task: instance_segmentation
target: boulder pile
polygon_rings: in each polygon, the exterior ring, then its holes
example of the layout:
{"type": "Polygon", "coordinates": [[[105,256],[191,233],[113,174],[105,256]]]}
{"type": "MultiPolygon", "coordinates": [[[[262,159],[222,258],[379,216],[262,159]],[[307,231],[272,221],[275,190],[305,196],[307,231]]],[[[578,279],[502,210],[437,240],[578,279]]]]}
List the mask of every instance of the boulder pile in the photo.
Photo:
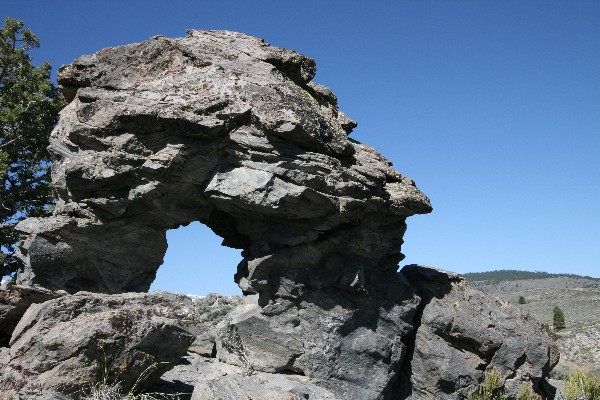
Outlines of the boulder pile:
{"type": "Polygon", "coordinates": [[[79,390],[97,377],[93,343],[123,343],[115,360],[135,367],[123,378],[129,388],[134,375],[154,362],[171,368],[199,333],[181,317],[157,315],[152,309],[163,299],[182,308],[173,295],[129,293],[147,291],[166,254],[166,231],[199,220],[223,238],[223,245],[240,249],[243,257],[235,276],[245,298],[219,321],[212,360],[199,366],[194,399],[239,399],[242,393],[263,393],[263,398],[360,399],[457,399],[475,391],[490,370],[497,371],[513,397],[526,384],[548,399],[551,395],[544,382],[559,356],[547,335],[520,310],[478,293],[461,276],[429,267],[408,266],[398,272],[407,217],[432,211],[429,199],[377,151],[348,137],[357,124],[343,114],[331,89],[312,82],[316,69],[315,61],[294,51],[274,47],[257,38],[229,31],[189,31],[186,38],[154,37],[141,43],[101,50],[61,68],[57,79],[68,102],[51,137],[52,177],[59,199],[52,217],[26,219],[16,227],[25,236],[19,252],[24,268],[17,276],[17,286],[37,288],[50,297],[30,307],[12,333],[6,364],[17,370],[29,369],[48,389],[59,390],[70,385],[79,390]],[[78,380],[48,386],[49,377],[64,376],[64,370],[82,369],[78,380]]]}

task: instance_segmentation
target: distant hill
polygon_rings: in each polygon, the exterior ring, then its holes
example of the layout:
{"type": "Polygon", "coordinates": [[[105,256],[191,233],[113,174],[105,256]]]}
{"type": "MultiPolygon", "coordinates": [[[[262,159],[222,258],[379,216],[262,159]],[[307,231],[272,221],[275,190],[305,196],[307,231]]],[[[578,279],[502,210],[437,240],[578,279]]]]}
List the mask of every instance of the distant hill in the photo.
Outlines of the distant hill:
{"type": "Polygon", "coordinates": [[[558,305],[565,313],[566,329],[557,331],[559,336],[557,343],[561,352],[561,361],[555,370],[558,377],[567,370],[576,367],[587,369],[600,373],[600,278],[570,274],[556,274],[515,270],[499,270],[495,271],[463,274],[474,286],[485,293],[498,296],[529,312],[532,317],[540,323],[552,325],[553,307],[558,305]],[[518,304],[521,296],[526,304],[518,304]]]}
{"type": "Polygon", "coordinates": [[[467,273],[462,275],[467,279],[474,282],[479,281],[486,281],[489,283],[496,283],[504,281],[512,281],[536,279],[558,278],[562,277],[580,279],[586,279],[600,282],[600,278],[594,278],[594,277],[563,273],[557,274],[536,271],[536,272],[516,270],[494,270],[496,271],[467,273]]]}

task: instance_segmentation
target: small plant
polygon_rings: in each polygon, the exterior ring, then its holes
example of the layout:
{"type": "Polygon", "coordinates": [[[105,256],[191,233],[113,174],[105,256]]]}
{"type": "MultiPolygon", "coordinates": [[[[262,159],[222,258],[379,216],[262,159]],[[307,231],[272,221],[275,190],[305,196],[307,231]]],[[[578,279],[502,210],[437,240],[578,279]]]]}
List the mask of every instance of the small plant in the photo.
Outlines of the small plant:
{"type": "Polygon", "coordinates": [[[555,306],[553,310],[553,321],[554,329],[557,330],[566,328],[564,314],[562,310],[557,306],[555,306]]]}
{"type": "Polygon", "coordinates": [[[483,384],[479,386],[478,390],[474,393],[470,394],[467,398],[467,400],[502,400],[505,398],[504,395],[505,390],[503,385],[501,382],[501,377],[499,372],[496,368],[492,368],[486,372],[483,384]]]}
{"type": "Polygon", "coordinates": [[[117,313],[109,321],[112,327],[118,331],[123,332],[123,336],[114,341],[105,339],[101,332],[97,332],[98,337],[93,341],[101,355],[98,361],[101,367],[100,382],[88,386],[76,394],[84,400],[148,400],[171,399],[179,399],[179,395],[165,395],[157,393],[139,393],[141,387],[158,367],[165,362],[156,361],[151,364],[137,376],[136,380],[129,390],[123,394],[122,382],[119,377],[128,367],[130,356],[126,358],[119,366],[116,361],[123,358],[126,347],[126,339],[133,330],[134,322],[127,313],[117,313]]]}
{"type": "Polygon", "coordinates": [[[248,359],[246,350],[244,348],[243,343],[235,325],[232,322],[231,318],[227,318],[224,320],[225,326],[218,332],[218,338],[225,349],[232,353],[236,354],[239,358],[246,366],[249,370],[253,369],[248,359]]]}
{"type": "Polygon", "coordinates": [[[533,392],[532,388],[528,385],[524,385],[521,389],[518,396],[517,400],[542,400],[541,396],[538,395],[533,392]]]}
{"type": "Polygon", "coordinates": [[[183,394],[171,394],[153,393],[133,394],[131,393],[123,394],[119,383],[111,384],[106,384],[102,383],[93,387],[90,393],[81,400],[179,400],[183,394]]]}
{"type": "Polygon", "coordinates": [[[566,400],[600,400],[600,376],[586,372],[582,370],[575,370],[567,375],[564,390],[564,396],[566,400]]]}
{"type": "Polygon", "coordinates": [[[521,304],[527,304],[527,302],[524,296],[519,296],[518,303],[521,304]]]}

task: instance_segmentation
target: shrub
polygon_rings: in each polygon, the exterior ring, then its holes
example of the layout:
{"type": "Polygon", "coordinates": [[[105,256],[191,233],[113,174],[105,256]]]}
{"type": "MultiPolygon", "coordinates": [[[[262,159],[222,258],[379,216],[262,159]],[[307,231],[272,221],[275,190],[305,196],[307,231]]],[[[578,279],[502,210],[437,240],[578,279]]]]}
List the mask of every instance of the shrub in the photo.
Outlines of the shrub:
{"type": "MultiPolygon", "coordinates": [[[[493,367],[486,372],[483,384],[481,384],[476,392],[471,394],[467,398],[467,400],[503,400],[507,399],[504,386],[499,371],[493,367]]],[[[533,392],[530,383],[525,383],[521,388],[518,395],[517,400],[541,400],[542,398],[533,392]]]]}
{"type": "Polygon", "coordinates": [[[496,368],[492,368],[486,372],[483,384],[479,386],[478,390],[474,393],[470,394],[467,398],[467,400],[504,400],[504,387],[501,381],[501,377],[499,372],[496,368]]]}
{"type": "Polygon", "coordinates": [[[526,385],[521,388],[517,400],[539,400],[543,399],[539,395],[535,394],[530,386],[526,385]]]}
{"type": "Polygon", "coordinates": [[[563,312],[558,306],[555,306],[553,310],[553,321],[554,329],[556,330],[560,329],[564,329],[566,325],[565,324],[565,320],[563,312]]]}
{"type": "Polygon", "coordinates": [[[123,394],[120,384],[117,383],[113,384],[108,384],[102,383],[93,387],[90,393],[81,400],[168,400],[166,399],[175,400],[180,400],[181,396],[180,394],[171,394],[151,393],[133,394],[131,393],[123,394]]]}
{"type": "Polygon", "coordinates": [[[527,304],[527,302],[524,296],[519,296],[518,303],[521,304],[527,304]]]}
{"type": "Polygon", "coordinates": [[[564,396],[566,400],[600,400],[600,376],[586,372],[582,370],[574,370],[567,376],[564,389],[564,396]]]}
{"type": "Polygon", "coordinates": [[[248,370],[252,372],[253,368],[249,361],[247,352],[244,346],[241,338],[237,330],[237,328],[232,322],[231,318],[226,318],[223,326],[218,334],[218,338],[225,349],[230,352],[237,355],[237,356],[245,365],[248,370]]]}

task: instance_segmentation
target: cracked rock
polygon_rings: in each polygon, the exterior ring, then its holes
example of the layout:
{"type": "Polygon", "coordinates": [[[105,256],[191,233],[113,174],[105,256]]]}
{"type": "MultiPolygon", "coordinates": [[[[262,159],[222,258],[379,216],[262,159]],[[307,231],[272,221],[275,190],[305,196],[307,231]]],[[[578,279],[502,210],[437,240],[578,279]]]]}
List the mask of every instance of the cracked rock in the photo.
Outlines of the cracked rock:
{"type": "Polygon", "coordinates": [[[191,302],[187,297],[160,292],[117,295],[107,295],[83,292],[33,305],[29,308],[15,329],[10,342],[10,350],[7,362],[10,368],[30,374],[30,379],[44,391],[60,390],[64,394],[80,395],[98,382],[120,383],[125,392],[132,388],[143,374],[149,374],[140,387],[151,384],[166,371],[172,368],[185,354],[195,337],[184,328],[193,322],[193,310],[190,306],[191,302]]]}

